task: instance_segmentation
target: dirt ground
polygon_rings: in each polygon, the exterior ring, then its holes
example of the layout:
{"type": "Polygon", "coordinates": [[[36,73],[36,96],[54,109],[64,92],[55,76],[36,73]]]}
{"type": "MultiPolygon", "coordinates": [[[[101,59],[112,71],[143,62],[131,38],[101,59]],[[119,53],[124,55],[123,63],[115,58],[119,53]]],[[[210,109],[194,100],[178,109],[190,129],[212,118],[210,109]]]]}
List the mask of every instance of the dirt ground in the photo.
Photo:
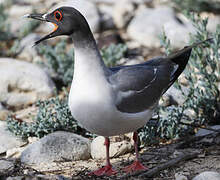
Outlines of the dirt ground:
{"type": "MultiPolygon", "coordinates": [[[[42,177],[50,176],[52,180],[55,174],[56,178],[60,175],[58,179],[102,179],[130,179],[134,180],[139,179],[168,180],[174,180],[177,174],[186,176],[190,180],[198,174],[205,171],[215,171],[220,173],[220,133],[215,134],[198,137],[190,137],[180,141],[173,143],[165,145],[161,145],[153,147],[146,147],[140,150],[141,156],[141,160],[143,164],[149,168],[147,171],[138,172],[131,174],[125,174],[122,170],[122,168],[132,163],[134,157],[134,153],[130,153],[125,155],[118,158],[112,158],[111,161],[115,170],[118,172],[115,176],[108,177],[104,176],[100,177],[92,176],[88,176],[88,172],[96,169],[105,164],[104,160],[96,160],[90,159],[87,161],[76,161],[72,162],[65,159],[63,162],[56,162],[48,164],[39,164],[35,166],[29,167],[18,163],[15,168],[14,172],[9,173],[8,176],[22,176],[25,174],[30,177],[43,176],[39,179],[48,179],[42,177]]],[[[6,177],[7,175],[3,176],[6,177]]]]}

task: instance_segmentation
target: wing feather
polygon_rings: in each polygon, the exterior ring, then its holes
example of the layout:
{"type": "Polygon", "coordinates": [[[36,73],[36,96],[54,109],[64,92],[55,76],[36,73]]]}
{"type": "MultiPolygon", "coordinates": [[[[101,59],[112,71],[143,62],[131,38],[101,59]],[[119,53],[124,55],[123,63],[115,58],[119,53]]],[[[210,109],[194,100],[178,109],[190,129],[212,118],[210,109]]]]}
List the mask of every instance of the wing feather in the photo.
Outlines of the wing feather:
{"type": "Polygon", "coordinates": [[[155,105],[159,99],[164,89],[166,89],[170,82],[176,64],[166,59],[161,58],[138,65],[132,66],[124,66],[118,69],[108,78],[113,87],[116,93],[116,97],[115,104],[118,110],[122,111],[120,112],[135,113],[140,112],[150,108],[155,105]]]}

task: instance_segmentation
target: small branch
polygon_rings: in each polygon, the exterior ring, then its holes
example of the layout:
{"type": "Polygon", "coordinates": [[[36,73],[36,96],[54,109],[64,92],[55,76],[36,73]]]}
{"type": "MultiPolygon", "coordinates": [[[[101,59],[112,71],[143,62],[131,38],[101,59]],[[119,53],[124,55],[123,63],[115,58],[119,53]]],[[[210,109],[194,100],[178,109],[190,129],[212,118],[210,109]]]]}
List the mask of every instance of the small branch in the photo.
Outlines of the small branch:
{"type": "Polygon", "coordinates": [[[209,130],[211,131],[220,133],[220,130],[207,127],[201,127],[200,125],[185,123],[180,121],[179,123],[185,125],[193,127],[198,128],[209,130]]]}
{"type": "Polygon", "coordinates": [[[194,142],[202,140],[203,138],[210,137],[216,137],[220,135],[220,133],[210,133],[212,134],[208,134],[200,136],[194,136],[185,138],[185,139],[178,143],[174,145],[174,148],[177,149],[183,148],[185,145],[188,146],[190,145],[188,144],[194,143],[194,142]]]}
{"type": "Polygon", "coordinates": [[[139,176],[141,178],[151,178],[158,174],[161,171],[174,166],[178,164],[180,162],[195,158],[196,157],[197,157],[199,153],[197,152],[193,152],[195,153],[191,153],[183,154],[176,158],[166,162],[166,163],[163,164],[155,167],[152,169],[139,172],[129,175],[127,175],[123,178],[127,178],[135,176],[139,176]]]}

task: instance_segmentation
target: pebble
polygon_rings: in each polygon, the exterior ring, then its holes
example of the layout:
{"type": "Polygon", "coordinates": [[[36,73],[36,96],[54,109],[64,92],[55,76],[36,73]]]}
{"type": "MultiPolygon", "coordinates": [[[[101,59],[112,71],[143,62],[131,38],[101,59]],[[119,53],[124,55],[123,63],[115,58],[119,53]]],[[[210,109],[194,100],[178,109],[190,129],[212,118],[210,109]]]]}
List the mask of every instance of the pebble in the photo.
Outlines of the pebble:
{"type": "MultiPolygon", "coordinates": [[[[109,154],[110,154],[110,157],[119,157],[119,156],[127,153],[132,151],[133,149],[133,144],[129,141],[124,140],[120,142],[111,142],[109,154]]],[[[91,155],[93,159],[105,159],[106,155],[106,146],[104,144],[105,138],[101,136],[98,136],[92,141],[91,146],[91,155]]]]}
{"type": "Polygon", "coordinates": [[[206,171],[204,172],[203,172],[198,175],[191,180],[220,180],[220,174],[217,172],[210,171],[206,171]]]}
{"type": "Polygon", "coordinates": [[[52,133],[42,138],[38,141],[28,145],[26,149],[22,152],[21,157],[21,162],[31,165],[31,164],[46,163],[57,162],[67,160],[73,161],[76,160],[86,160],[90,158],[90,142],[88,139],[73,133],[61,131],[57,131],[57,132],[52,133]]]}
{"type": "Polygon", "coordinates": [[[18,137],[17,137],[13,134],[7,130],[7,123],[4,121],[0,121],[0,154],[3,153],[4,153],[9,150],[13,148],[21,147],[22,146],[26,144],[27,142],[18,137]]]}
{"type": "Polygon", "coordinates": [[[1,73],[0,80],[1,84],[0,89],[0,102],[4,102],[7,106],[11,107],[20,108],[31,104],[35,102],[40,99],[46,99],[50,97],[54,94],[55,85],[49,76],[38,66],[30,63],[9,58],[0,58],[0,75],[1,73]]]}

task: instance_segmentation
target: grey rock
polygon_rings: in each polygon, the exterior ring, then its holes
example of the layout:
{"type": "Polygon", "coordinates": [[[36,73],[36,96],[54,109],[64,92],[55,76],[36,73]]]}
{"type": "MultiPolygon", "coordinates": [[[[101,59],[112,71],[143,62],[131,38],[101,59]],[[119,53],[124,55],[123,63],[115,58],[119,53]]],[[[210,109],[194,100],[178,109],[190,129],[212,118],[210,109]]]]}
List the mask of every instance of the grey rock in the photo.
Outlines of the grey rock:
{"type": "Polygon", "coordinates": [[[175,173],[175,180],[188,180],[188,178],[181,173],[175,173]]]}
{"type": "Polygon", "coordinates": [[[124,28],[128,23],[134,15],[134,12],[135,8],[133,3],[129,0],[120,0],[119,2],[115,4],[113,14],[113,18],[116,25],[119,29],[124,28]]]}
{"type": "Polygon", "coordinates": [[[0,111],[3,110],[5,110],[5,108],[2,104],[1,102],[0,105],[0,111]]]}
{"type": "Polygon", "coordinates": [[[22,152],[21,157],[21,162],[28,164],[49,163],[56,161],[62,161],[66,159],[71,160],[85,160],[89,158],[90,156],[90,141],[86,138],[80,136],[73,133],[67,132],[60,131],[49,134],[38,141],[33,143],[33,144],[28,145],[26,149],[22,152]]]}
{"type": "MultiPolygon", "coordinates": [[[[17,19],[18,18],[22,17],[23,15],[31,13],[33,10],[32,6],[28,6],[30,5],[26,6],[26,5],[24,6],[19,5],[15,4],[14,5],[13,4],[11,8],[10,6],[9,15],[11,17],[13,17],[17,19]]],[[[17,21],[18,23],[18,20],[17,21]]]]}
{"type": "MultiPolygon", "coordinates": [[[[202,136],[207,135],[212,133],[214,132],[209,130],[203,129],[199,129],[197,133],[194,135],[198,136],[202,136]]],[[[211,126],[209,127],[216,130],[220,130],[220,125],[213,125],[215,126],[211,126]]]]}
{"type": "Polygon", "coordinates": [[[12,177],[9,177],[5,180],[25,180],[27,179],[23,176],[16,176],[12,177]]]}
{"type": "Polygon", "coordinates": [[[147,3],[145,4],[151,3],[154,1],[152,0],[129,0],[132,2],[138,4],[144,4],[147,3]]]}
{"type": "Polygon", "coordinates": [[[35,42],[40,39],[40,36],[34,33],[32,33],[28,35],[21,40],[19,49],[20,53],[19,52],[18,58],[24,60],[31,62],[38,54],[36,50],[36,47],[33,47],[34,43],[35,42]]]}
{"type": "Polygon", "coordinates": [[[0,160],[0,174],[6,174],[8,172],[13,170],[14,168],[14,163],[8,160],[0,160]]]}
{"type": "Polygon", "coordinates": [[[191,180],[220,180],[220,174],[218,172],[206,171],[204,172],[203,172],[198,175],[191,180]]]}
{"type": "Polygon", "coordinates": [[[7,150],[5,159],[6,158],[16,158],[16,159],[20,158],[21,154],[25,148],[26,147],[17,147],[15,148],[14,148],[7,150]]]}
{"type": "MultiPolygon", "coordinates": [[[[115,0],[88,0],[94,3],[101,4],[115,5],[116,4],[120,2],[121,1],[115,0]]],[[[138,4],[150,3],[154,0],[127,0],[130,2],[138,4]]]]}
{"type": "Polygon", "coordinates": [[[118,2],[118,0],[89,0],[90,2],[100,4],[105,4],[112,5],[118,2]]]}
{"type": "Polygon", "coordinates": [[[189,33],[194,33],[194,29],[191,23],[187,22],[188,21],[184,18],[179,16],[178,19],[174,12],[172,8],[162,6],[154,9],[146,8],[140,8],[135,16],[132,20],[128,27],[127,32],[130,38],[140,43],[141,45],[149,47],[160,47],[160,40],[159,38],[164,30],[167,36],[170,40],[171,41],[171,45],[176,48],[182,48],[189,40],[189,33]]]}
{"type": "MultiPolygon", "coordinates": [[[[23,18],[19,18],[19,22],[18,24],[18,19],[13,17],[9,17],[8,21],[10,24],[10,30],[12,34],[17,34],[18,32],[24,25],[27,21],[27,19],[23,18]]],[[[25,14],[24,12],[23,16],[25,14]]]]}
{"type": "Polygon", "coordinates": [[[94,33],[99,31],[100,21],[100,19],[97,8],[96,7],[94,4],[87,0],[82,0],[78,1],[72,0],[68,0],[70,1],[66,1],[59,3],[52,8],[53,10],[59,7],[64,6],[68,6],[73,7],[80,11],[85,17],[87,20],[91,29],[94,33]]]}
{"type": "Polygon", "coordinates": [[[3,121],[0,121],[0,154],[5,152],[10,149],[14,148],[19,147],[26,144],[26,141],[25,141],[20,138],[15,136],[10,132],[7,129],[7,123],[3,121]]]}
{"type": "Polygon", "coordinates": [[[114,21],[112,16],[113,8],[114,7],[104,4],[100,4],[98,8],[99,8],[100,16],[101,20],[100,21],[102,30],[114,29],[115,27],[114,21]]]}
{"type": "MultiPolygon", "coordinates": [[[[109,150],[110,157],[119,157],[119,156],[127,153],[132,151],[133,149],[133,144],[129,141],[124,140],[120,142],[112,142],[110,148],[110,152],[109,150]]],[[[91,155],[93,159],[104,159],[106,156],[106,148],[104,144],[105,138],[101,136],[98,136],[92,141],[91,146],[91,155]]]]}
{"type": "Polygon", "coordinates": [[[220,16],[210,16],[208,20],[207,29],[209,31],[214,33],[215,32],[217,27],[220,23],[220,16]]]}
{"type": "Polygon", "coordinates": [[[26,105],[32,104],[33,103],[40,99],[45,99],[52,96],[54,92],[55,86],[50,77],[39,67],[37,65],[9,58],[0,58],[0,75],[1,73],[0,80],[1,84],[0,89],[0,102],[3,102],[9,106],[20,108],[26,105]]]}
{"type": "Polygon", "coordinates": [[[165,96],[169,97],[170,106],[171,105],[181,105],[185,102],[186,98],[187,97],[184,97],[181,91],[173,86],[171,86],[166,92],[163,96],[165,96]]]}
{"type": "Polygon", "coordinates": [[[1,104],[3,103],[0,103],[0,120],[6,120],[10,112],[1,104]]]}
{"type": "Polygon", "coordinates": [[[73,178],[69,178],[62,176],[64,175],[36,175],[37,178],[44,180],[70,180],[73,178]]]}

